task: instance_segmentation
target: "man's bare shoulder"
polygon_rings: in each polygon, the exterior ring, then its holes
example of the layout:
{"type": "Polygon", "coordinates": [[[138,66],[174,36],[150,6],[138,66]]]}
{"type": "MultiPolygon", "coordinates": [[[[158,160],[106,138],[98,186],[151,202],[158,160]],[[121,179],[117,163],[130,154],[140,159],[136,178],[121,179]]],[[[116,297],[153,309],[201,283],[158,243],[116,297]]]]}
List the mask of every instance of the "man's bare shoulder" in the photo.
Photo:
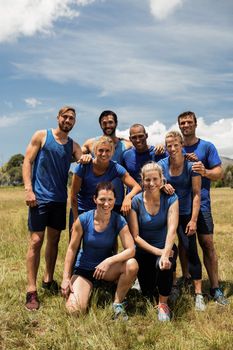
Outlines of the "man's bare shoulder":
{"type": "Polygon", "coordinates": [[[40,143],[41,144],[43,143],[47,134],[47,130],[37,130],[33,135],[31,141],[32,144],[36,144],[40,143]]]}

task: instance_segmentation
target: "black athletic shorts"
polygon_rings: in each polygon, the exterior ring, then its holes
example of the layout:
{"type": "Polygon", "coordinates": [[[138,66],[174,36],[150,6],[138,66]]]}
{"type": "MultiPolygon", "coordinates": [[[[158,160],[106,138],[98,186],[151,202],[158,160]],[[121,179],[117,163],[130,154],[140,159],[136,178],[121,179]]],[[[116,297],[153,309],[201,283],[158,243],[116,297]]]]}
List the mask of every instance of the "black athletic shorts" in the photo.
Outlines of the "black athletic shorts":
{"type": "Polygon", "coordinates": [[[30,207],[29,210],[28,221],[28,225],[29,231],[33,232],[37,232],[44,231],[47,226],[60,231],[65,229],[66,225],[66,203],[60,202],[50,202],[46,203],[40,204],[35,207],[30,207]]]}
{"type": "Polygon", "coordinates": [[[197,233],[198,235],[209,234],[213,234],[214,230],[214,225],[212,215],[210,211],[204,212],[200,211],[199,214],[197,222],[197,233]]]}

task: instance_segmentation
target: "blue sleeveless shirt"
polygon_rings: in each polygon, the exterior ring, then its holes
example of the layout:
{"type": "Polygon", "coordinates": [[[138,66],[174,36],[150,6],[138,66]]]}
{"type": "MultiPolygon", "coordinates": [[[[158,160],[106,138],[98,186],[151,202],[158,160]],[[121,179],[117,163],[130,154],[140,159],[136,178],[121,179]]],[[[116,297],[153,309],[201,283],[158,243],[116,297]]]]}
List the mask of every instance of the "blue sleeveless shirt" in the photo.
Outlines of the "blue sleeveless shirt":
{"type": "Polygon", "coordinates": [[[59,143],[55,139],[53,135],[52,130],[47,130],[47,134],[45,143],[38,153],[35,160],[33,168],[33,175],[32,179],[33,189],[38,203],[59,202],[66,202],[67,198],[67,188],[68,174],[71,162],[73,150],[73,141],[70,137],[65,145],[59,143]]]}

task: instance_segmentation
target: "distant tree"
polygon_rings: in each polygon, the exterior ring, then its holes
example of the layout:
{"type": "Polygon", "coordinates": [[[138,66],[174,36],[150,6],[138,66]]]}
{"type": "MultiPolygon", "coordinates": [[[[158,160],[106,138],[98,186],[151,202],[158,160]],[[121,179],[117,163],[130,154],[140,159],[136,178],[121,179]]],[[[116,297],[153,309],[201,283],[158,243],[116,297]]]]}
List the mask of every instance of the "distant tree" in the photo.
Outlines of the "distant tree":
{"type": "Polygon", "coordinates": [[[22,173],[22,166],[24,158],[25,157],[21,154],[16,154],[11,157],[9,161],[3,165],[0,169],[0,186],[18,185],[22,185],[23,184],[22,173]]]}
{"type": "Polygon", "coordinates": [[[230,166],[230,165],[226,167],[224,174],[224,184],[226,187],[230,187],[233,188],[233,166],[230,166]]]}
{"type": "Polygon", "coordinates": [[[23,163],[24,157],[22,154],[16,154],[12,156],[8,162],[6,166],[7,171],[8,171],[12,168],[20,167],[21,165],[21,168],[23,163]]]}

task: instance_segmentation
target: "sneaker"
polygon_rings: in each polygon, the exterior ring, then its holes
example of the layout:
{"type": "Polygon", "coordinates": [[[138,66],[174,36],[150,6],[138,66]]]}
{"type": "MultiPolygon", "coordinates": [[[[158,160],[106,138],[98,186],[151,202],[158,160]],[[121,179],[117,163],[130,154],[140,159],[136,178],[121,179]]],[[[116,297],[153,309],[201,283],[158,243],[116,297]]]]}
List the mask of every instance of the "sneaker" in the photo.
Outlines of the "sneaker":
{"type": "Polygon", "coordinates": [[[42,281],[42,288],[46,290],[47,291],[48,291],[53,294],[58,294],[59,290],[58,283],[54,280],[50,281],[52,282],[46,282],[42,281]]]}
{"type": "Polygon", "coordinates": [[[131,288],[132,289],[134,289],[138,291],[138,292],[142,292],[141,291],[140,285],[138,280],[137,278],[131,288]]]}
{"type": "Polygon", "coordinates": [[[195,299],[195,310],[198,311],[204,311],[206,307],[204,300],[204,298],[202,294],[196,294],[195,299]]]}
{"type": "Polygon", "coordinates": [[[171,291],[169,298],[169,301],[174,304],[175,304],[178,299],[180,296],[180,291],[178,286],[177,285],[173,285],[171,291]]]}
{"type": "Polygon", "coordinates": [[[158,320],[162,322],[169,321],[171,320],[171,315],[170,310],[167,304],[165,303],[159,303],[158,306],[158,320]]]}
{"type": "Polygon", "coordinates": [[[113,303],[112,308],[113,306],[114,317],[113,315],[114,320],[121,319],[124,321],[127,321],[128,320],[128,316],[125,310],[124,303],[113,303]]]}
{"type": "Polygon", "coordinates": [[[40,304],[38,298],[37,291],[32,291],[34,292],[27,292],[26,297],[26,301],[25,306],[27,310],[31,311],[38,310],[40,306],[40,304]]]}
{"type": "Polygon", "coordinates": [[[229,304],[229,300],[225,297],[221,289],[219,287],[217,288],[211,288],[210,290],[210,294],[213,300],[218,304],[224,306],[229,304]]]}

